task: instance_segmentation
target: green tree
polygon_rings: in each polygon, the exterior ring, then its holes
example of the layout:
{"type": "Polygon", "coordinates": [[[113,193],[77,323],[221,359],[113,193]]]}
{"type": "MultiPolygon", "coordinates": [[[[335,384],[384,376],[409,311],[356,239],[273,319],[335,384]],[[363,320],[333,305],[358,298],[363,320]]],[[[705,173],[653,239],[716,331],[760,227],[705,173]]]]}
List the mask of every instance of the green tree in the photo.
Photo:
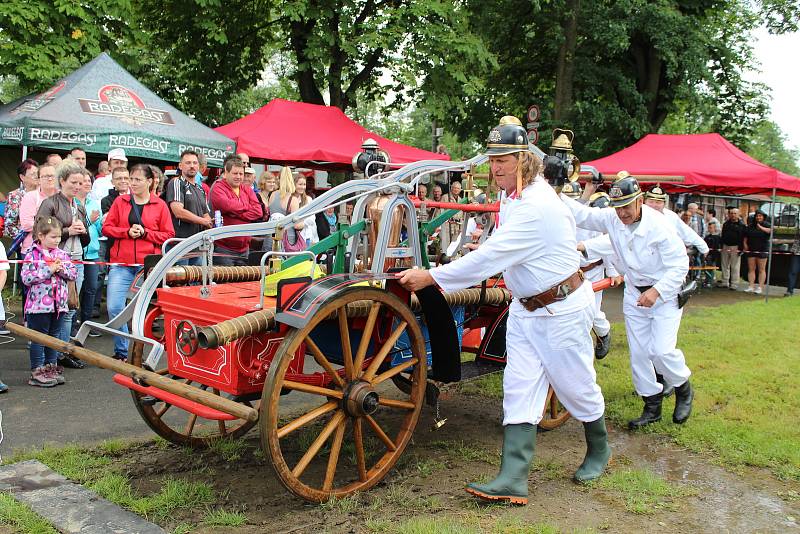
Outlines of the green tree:
{"type": "Polygon", "coordinates": [[[82,2],[71,0],[4,0],[0,5],[0,76],[15,76],[21,90],[27,93],[43,89],[49,86],[56,80],[89,61],[105,50],[118,51],[117,44],[132,37],[133,31],[127,23],[132,17],[132,6],[130,0],[94,0],[82,2]]]}
{"type": "Polygon", "coordinates": [[[624,148],[645,134],[658,131],[668,116],[683,102],[690,106],[709,99],[717,101],[719,121],[733,137],[744,137],[765,114],[764,87],[745,82],[739,74],[753,63],[747,38],[755,16],[747,3],[737,0],[617,0],[555,0],[547,1],[501,0],[491,3],[469,0],[471,23],[487,42],[489,50],[497,56],[498,68],[485,72],[484,90],[476,97],[459,95],[466,105],[452,110],[455,130],[462,136],[475,131],[484,131],[504,113],[522,117],[528,104],[538,103],[542,111],[542,146],[549,140],[548,131],[555,126],[570,127],[576,132],[576,149],[585,160],[624,148]],[[569,35],[574,15],[576,35],[569,35]],[[556,101],[561,107],[556,120],[556,101]],[[510,12],[514,20],[509,24],[510,12]]]}
{"type": "Polygon", "coordinates": [[[447,94],[447,88],[457,85],[468,92],[471,84],[467,77],[468,71],[487,67],[492,61],[481,40],[476,37],[466,23],[467,17],[462,5],[444,0],[282,0],[275,9],[288,21],[279,23],[284,50],[290,54],[295,65],[293,75],[302,101],[317,104],[325,104],[326,93],[330,105],[346,110],[356,105],[358,97],[377,101],[392,89],[398,106],[427,92],[430,86],[435,85],[441,94],[447,94]],[[381,85],[380,77],[390,71],[394,76],[394,84],[381,85]]]}
{"type": "Polygon", "coordinates": [[[788,33],[800,30],[800,0],[760,0],[760,6],[765,25],[773,33],[788,33]]]}
{"type": "Polygon", "coordinates": [[[256,87],[268,62],[273,58],[274,51],[269,45],[272,38],[272,24],[271,13],[274,3],[267,0],[141,0],[136,3],[135,19],[138,31],[134,39],[129,39],[124,48],[133,52],[126,66],[149,87],[178,108],[210,126],[222,124],[221,118],[231,116],[234,111],[226,109],[232,99],[239,102],[245,97],[240,91],[256,87]]]}
{"type": "Polygon", "coordinates": [[[800,177],[800,151],[797,147],[789,148],[789,142],[777,124],[769,120],[764,120],[758,124],[746,149],[748,154],[761,162],[788,174],[800,177]]]}

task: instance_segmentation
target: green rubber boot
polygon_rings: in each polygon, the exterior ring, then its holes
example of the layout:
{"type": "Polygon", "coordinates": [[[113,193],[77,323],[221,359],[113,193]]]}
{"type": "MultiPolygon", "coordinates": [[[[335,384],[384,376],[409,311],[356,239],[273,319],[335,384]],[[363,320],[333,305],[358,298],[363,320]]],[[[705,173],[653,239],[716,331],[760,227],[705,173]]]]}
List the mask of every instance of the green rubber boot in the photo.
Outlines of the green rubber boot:
{"type": "Polygon", "coordinates": [[[528,501],[528,481],[529,469],[534,456],[537,426],[532,424],[525,423],[505,426],[502,459],[500,472],[494,480],[485,484],[470,483],[466,489],[468,493],[489,501],[501,501],[521,505],[526,505],[528,501]]]}
{"type": "Polygon", "coordinates": [[[611,449],[608,443],[604,415],[592,422],[583,422],[587,447],[587,451],[583,462],[574,475],[575,482],[584,483],[599,478],[602,474],[611,457],[611,449]]]}

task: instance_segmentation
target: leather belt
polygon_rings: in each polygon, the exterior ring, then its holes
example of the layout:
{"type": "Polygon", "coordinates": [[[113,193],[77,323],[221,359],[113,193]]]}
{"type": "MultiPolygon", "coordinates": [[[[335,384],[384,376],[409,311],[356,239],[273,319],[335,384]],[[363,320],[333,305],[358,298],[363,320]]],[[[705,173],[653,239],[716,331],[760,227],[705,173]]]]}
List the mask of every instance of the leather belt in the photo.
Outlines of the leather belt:
{"type": "Polygon", "coordinates": [[[641,293],[643,293],[652,288],[654,286],[650,285],[645,285],[647,286],[635,286],[637,290],[641,293]]]}
{"type": "Polygon", "coordinates": [[[533,311],[547,306],[555,302],[564,300],[583,284],[584,277],[582,271],[578,270],[573,274],[562,282],[539,294],[525,298],[520,298],[519,301],[527,311],[533,311]]]}
{"type": "Polygon", "coordinates": [[[589,264],[581,268],[581,269],[584,273],[588,272],[597,267],[603,264],[603,260],[601,259],[597,261],[589,264]]]}

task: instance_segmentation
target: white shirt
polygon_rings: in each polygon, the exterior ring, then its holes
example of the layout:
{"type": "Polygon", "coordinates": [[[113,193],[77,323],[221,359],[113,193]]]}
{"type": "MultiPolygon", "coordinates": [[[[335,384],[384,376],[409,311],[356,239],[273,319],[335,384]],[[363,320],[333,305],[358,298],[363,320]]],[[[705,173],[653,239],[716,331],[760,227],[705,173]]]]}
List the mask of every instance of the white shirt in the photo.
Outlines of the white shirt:
{"type": "Polygon", "coordinates": [[[664,301],[675,298],[688,271],[689,264],[685,246],[664,215],[643,204],[640,222],[632,229],[620,220],[614,208],[589,208],[563,195],[562,198],[573,214],[577,225],[584,228],[608,233],[610,242],[619,262],[619,266],[625,274],[626,283],[636,286],[653,286],[664,301]]]}
{"type": "MultiPolygon", "coordinates": [[[[504,275],[506,285],[515,297],[522,298],[537,295],[562,282],[579,269],[579,254],[576,248],[575,231],[575,222],[569,211],[558,198],[554,190],[543,180],[538,179],[523,190],[522,199],[502,197],[499,217],[500,225],[479,248],[448,264],[431,269],[430,273],[437,284],[447,292],[475,285],[500,272],[504,275]]],[[[592,304],[593,298],[590,284],[586,283],[566,299],[547,306],[549,312],[543,308],[530,313],[515,299],[511,307],[511,313],[538,315],[572,313],[592,304]]]]}
{"type": "Polygon", "coordinates": [[[582,242],[586,251],[586,259],[582,259],[582,262],[592,263],[599,260],[603,261],[608,276],[617,276],[624,273],[620,262],[615,253],[608,234],[596,232],[596,236],[582,242]]]}
{"type": "Polygon", "coordinates": [[[95,199],[99,204],[108,194],[110,189],[113,189],[113,186],[110,173],[108,175],[96,177],[89,195],[90,197],[95,199]]]}
{"type": "Polygon", "coordinates": [[[694,229],[682,221],[680,217],[673,211],[665,208],[662,213],[674,227],[678,235],[686,246],[693,246],[697,248],[700,253],[705,254],[709,253],[709,248],[707,244],[697,233],[694,229]]]}

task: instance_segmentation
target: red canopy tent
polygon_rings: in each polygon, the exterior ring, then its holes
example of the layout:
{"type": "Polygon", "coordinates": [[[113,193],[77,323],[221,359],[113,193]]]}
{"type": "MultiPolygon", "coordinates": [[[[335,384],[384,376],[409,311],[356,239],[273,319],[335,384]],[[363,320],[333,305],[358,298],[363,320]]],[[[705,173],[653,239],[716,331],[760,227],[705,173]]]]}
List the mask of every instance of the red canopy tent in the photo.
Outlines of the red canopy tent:
{"type": "Polygon", "coordinates": [[[423,160],[449,160],[447,155],[439,154],[396,143],[367,130],[346,116],[339,108],[275,99],[250,115],[215,129],[236,141],[238,151],[246,153],[252,158],[279,164],[298,164],[329,170],[351,168],[353,156],[360,151],[362,142],[369,138],[374,139],[390,156],[392,163],[405,163],[423,160]]]}
{"type": "Polygon", "coordinates": [[[800,179],[778,171],[752,158],[717,133],[708,134],[674,135],[649,134],[631,146],[609,156],[585,163],[605,174],[615,174],[624,169],[636,177],[663,178],[662,185],[673,191],[692,189],[710,194],[740,195],[769,194],[800,196],[800,179]]]}

